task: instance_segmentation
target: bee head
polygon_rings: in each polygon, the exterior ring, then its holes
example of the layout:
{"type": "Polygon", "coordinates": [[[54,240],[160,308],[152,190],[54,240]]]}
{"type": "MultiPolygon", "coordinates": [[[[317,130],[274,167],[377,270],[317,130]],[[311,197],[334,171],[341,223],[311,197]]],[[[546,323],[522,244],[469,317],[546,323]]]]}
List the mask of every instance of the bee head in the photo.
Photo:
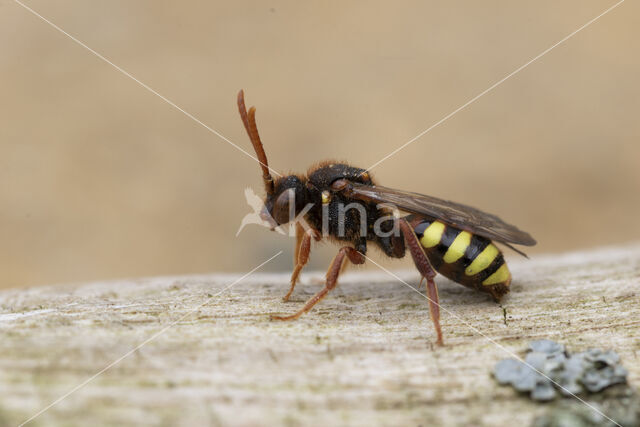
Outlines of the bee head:
{"type": "Polygon", "coordinates": [[[263,209],[260,215],[262,219],[266,221],[271,225],[272,229],[280,225],[286,224],[294,220],[300,212],[302,212],[306,204],[306,199],[305,180],[295,175],[290,175],[276,180],[273,193],[268,193],[266,196],[263,209]]]}

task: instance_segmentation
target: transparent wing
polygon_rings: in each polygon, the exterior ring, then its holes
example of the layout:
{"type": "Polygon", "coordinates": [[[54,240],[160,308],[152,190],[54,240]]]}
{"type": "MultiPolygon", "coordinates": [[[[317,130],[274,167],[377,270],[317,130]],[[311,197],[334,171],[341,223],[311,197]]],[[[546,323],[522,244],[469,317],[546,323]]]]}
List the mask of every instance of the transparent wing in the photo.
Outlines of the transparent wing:
{"type": "Polygon", "coordinates": [[[394,205],[400,210],[423,215],[492,240],[506,244],[512,244],[532,246],[537,243],[529,234],[505,222],[495,215],[487,213],[473,207],[421,194],[388,188],[376,185],[367,185],[350,181],[343,191],[353,198],[381,203],[388,203],[394,205]]]}

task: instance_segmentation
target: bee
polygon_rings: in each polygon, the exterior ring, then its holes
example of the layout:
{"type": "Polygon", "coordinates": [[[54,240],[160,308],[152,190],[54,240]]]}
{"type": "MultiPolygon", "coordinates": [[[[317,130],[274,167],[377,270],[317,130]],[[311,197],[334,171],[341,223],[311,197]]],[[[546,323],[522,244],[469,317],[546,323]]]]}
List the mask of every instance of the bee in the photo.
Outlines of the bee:
{"type": "Polygon", "coordinates": [[[254,106],[246,110],[242,89],[236,98],[240,115],[261,166],[266,195],[260,216],[272,229],[293,222],[296,233],[294,264],[289,291],[283,298],[286,302],[293,292],[300,273],[309,259],[312,241],[319,241],[324,237],[342,245],[327,270],[324,288],[318,292],[297,312],[288,316],[271,316],[276,320],[294,320],[310,310],[335,287],[341,271],[348,262],[357,265],[365,263],[368,245],[377,246],[386,255],[392,258],[403,258],[408,250],[419,273],[425,281],[431,318],[437,335],[437,344],[443,345],[438,293],[434,279],[436,272],[466,287],[490,294],[497,301],[509,291],[511,275],[501,251],[494,243],[501,243],[526,256],[511,245],[533,246],[537,243],[529,234],[503,221],[498,217],[469,206],[421,194],[384,187],[376,184],[367,170],[339,162],[324,161],[310,168],[306,174],[293,174],[275,179],[271,176],[266,155],[257,129],[254,106]],[[406,216],[394,215],[392,210],[406,212],[406,216]]]}

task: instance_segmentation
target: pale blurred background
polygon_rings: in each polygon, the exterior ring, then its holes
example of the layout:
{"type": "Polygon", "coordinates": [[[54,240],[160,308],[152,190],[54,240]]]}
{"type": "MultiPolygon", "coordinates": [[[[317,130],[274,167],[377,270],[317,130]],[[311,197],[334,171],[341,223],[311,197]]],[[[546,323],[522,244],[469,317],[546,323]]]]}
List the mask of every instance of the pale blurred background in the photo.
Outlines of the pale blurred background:
{"type": "MultiPolygon", "coordinates": [[[[272,167],[279,171],[305,171],[310,164],[327,157],[349,160],[360,167],[368,167],[612,5],[613,1],[462,2],[134,1],[27,0],[26,4],[248,151],[252,149],[236,112],[236,92],[244,87],[248,104],[258,106],[258,123],[272,167]]],[[[291,240],[252,225],[235,237],[241,218],[250,211],[243,196],[248,185],[262,193],[259,167],[250,159],[11,0],[1,0],[0,15],[0,288],[137,276],[217,272],[246,272],[282,248],[286,253],[264,268],[273,271],[291,270],[291,240]]],[[[640,5],[629,0],[376,168],[373,174],[381,184],[473,204],[527,230],[540,242],[529,254],[547,253],[640,240],[640,121],[638,115],[640,104],[640,5]]],[[[310,269],[324,269],[337,248],[327,244],[313,253],[310,269]]],[[[395,268],[410,267],[409,259],[385,264],[395,268]]]]}

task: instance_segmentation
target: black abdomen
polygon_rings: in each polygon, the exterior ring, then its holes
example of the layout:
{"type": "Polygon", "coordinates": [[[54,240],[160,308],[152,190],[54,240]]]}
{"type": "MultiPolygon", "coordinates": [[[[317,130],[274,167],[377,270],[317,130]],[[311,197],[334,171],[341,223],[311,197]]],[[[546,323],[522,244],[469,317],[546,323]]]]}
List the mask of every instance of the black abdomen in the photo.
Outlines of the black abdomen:
{"type": "Polygon", "coordinates": [[[497,299],[508,292],[511,280],[511,276],[501,251],[488,239],[447,225],[439,221],[432,221],[425,219],[416,220],[415,216],[411,222],[415,232],[431,264],[436,271],[448,278],[467,287],[490,293],[497,299]]]}

